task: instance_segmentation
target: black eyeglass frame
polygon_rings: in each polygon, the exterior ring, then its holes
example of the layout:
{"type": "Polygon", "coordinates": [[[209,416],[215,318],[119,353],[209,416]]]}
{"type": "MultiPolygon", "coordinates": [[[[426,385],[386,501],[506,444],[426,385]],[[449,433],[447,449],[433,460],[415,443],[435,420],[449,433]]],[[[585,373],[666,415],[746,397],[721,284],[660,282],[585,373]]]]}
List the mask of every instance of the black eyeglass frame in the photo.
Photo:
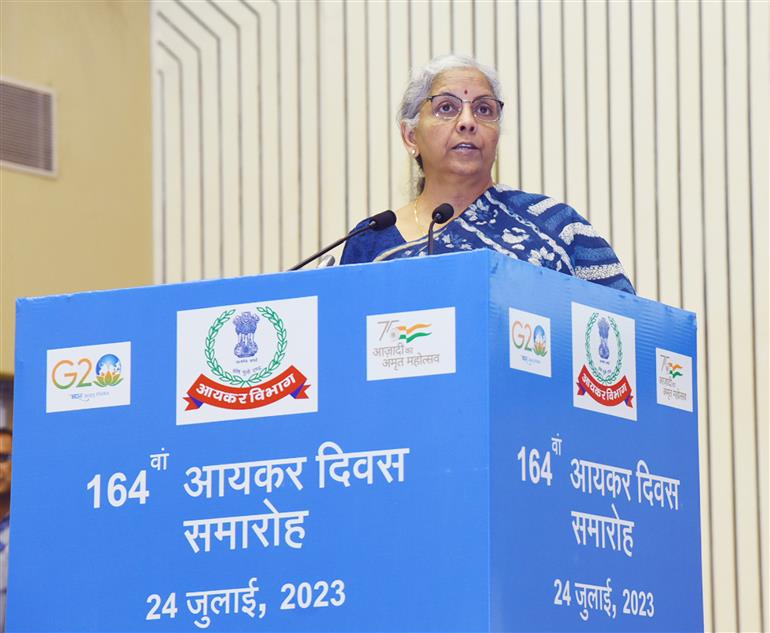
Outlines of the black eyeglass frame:
{"type": "MultiPolygon", "coordinates": [[[[460,101],[463,105],[467,103],[471,105],[471,111],[475,119],[484,123],[496,123],[500,121],[502,116],[502,112],[504,107],[504,102],[491,96],[486,95],[482,95],[472,100],[465,100],[452,93],[445,92],[430,96],[425,99],[426,102],[430,102],[432,107],[434,98],[445,97],[452,97],[460,101]],[[499,104],[500,108],[498,116],[496,119],[490,120],[479,119],[476,114],[473,108],[473,104],[481,100],[490,100],[499,104]]],[[[462,107],[454,117],[442,117],[436,114],[431,107],[432,115],[443,120],[452,120],[457,118],[462,111],[462,107]]]]}

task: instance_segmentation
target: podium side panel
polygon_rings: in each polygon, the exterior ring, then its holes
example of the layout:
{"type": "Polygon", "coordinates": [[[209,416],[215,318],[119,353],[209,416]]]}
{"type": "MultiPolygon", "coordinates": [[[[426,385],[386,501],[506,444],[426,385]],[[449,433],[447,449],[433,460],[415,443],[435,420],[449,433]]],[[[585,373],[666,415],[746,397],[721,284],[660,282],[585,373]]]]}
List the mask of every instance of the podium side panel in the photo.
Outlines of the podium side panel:
{"type": "Polygon", "coordinates": [[[590,630],[595,631],[703,631],[698,469],[695,315],[516,261],[491,259],[490,332],[492,631],[590,630]]]}

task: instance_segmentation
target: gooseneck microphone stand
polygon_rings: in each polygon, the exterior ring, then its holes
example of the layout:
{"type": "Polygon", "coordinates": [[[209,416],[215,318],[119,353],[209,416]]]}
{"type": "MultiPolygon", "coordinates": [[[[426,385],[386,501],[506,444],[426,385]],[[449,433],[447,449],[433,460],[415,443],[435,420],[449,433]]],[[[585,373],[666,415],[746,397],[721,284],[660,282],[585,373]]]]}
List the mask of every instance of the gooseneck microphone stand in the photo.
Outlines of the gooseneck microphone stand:
{"type": "Polygon", "coordinates": [[[386,210],[371,217],[366,225],[349,233],[331,244],[302,261],[288,270],[292,271],[299,270],[309,263],[353,237],[370,230],[379,231],[394,225],[397,219],[395,213],[391,210],[386,210]]]}
{"type": "Polygon", "coordinates": [[[448,203],[443,203],[435,208],[432,214],[432,220],[429,226],[428,235],[428,254],[433,255],[433,248],[434,244],[433,237],[434,226],[446,223],[454,214],[454,208],[448,203]]]}

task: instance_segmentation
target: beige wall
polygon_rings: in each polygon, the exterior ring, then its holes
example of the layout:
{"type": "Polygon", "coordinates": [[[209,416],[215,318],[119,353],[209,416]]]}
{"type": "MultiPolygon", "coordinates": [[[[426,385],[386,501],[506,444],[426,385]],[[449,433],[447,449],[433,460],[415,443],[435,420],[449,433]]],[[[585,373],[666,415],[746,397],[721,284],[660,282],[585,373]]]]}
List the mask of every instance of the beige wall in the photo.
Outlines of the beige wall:
{"type": "Polygon", "coordinates": [[[152,282],[151,106],[150,83],[149,8],[144,2],[114,0],[71,2],[63,0],[44,2],[1,0],[0,5],[0,76],[52,89],[56,93],[57,151],[58,174],[54,179],[0,168],[0,374],[13,374],[15,298],[19,297],[148,284],[152,282]]]}

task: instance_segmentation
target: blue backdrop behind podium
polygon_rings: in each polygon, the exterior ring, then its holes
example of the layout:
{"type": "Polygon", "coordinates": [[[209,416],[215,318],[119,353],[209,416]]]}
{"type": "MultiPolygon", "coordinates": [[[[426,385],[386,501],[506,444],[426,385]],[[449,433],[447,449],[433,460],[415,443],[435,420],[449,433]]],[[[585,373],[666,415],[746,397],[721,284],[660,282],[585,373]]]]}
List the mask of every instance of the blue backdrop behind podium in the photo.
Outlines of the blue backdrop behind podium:
{"type": "Polygon", "coordinates": [[[8,626],[11,631],[495,631],[509,630],[674,631],[703,629],[700,547],[694,315],[484,251],[287,274],[25,300],[18,302],[12,533],[8,626]]]}

